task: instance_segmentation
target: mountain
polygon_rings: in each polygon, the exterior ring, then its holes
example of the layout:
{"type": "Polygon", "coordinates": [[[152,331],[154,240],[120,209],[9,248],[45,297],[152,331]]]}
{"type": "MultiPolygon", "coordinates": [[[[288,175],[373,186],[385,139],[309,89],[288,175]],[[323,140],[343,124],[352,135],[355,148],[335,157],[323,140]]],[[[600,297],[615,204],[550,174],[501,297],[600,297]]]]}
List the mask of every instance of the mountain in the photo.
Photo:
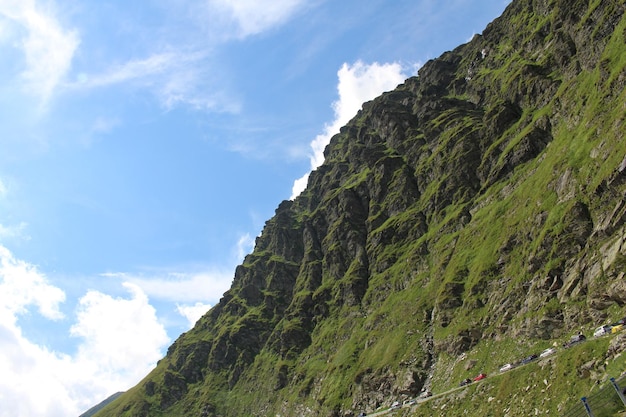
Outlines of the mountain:
{"type": "Polygon", "coordinates": [[[122,392],[118,392],[110,396],[98,404],[80,415],[79,417],[90,417],[94,416],[97,412],[106,406],[106,405],[114,400],[122,394],[124,393],[122,392]]]}
{"type": "MultiPolygon", "coordinates": [[[[626,21],[624,0],[514,0],[502,15],[469,42],[426,63],[416,76],[365,105],[325,149],[325,163],[310,175],[307,189],[295,200],[282,202],[257,239],[253,252],[236,269],[232,286],[194,328],[179,337],[145,380],[105,407],[97,416],[353,416],[417,396],[423,388],[438,393],[458,386],[459,381],[485,371],[489,376],[502,365],[561,343],[579,331],[590,335],[595,327],[626,316],[626,140],[626,21]]],[[[619,335],[591,340],[533,364],[484,381],[412,411],[403,408],[404,415],[530,415],[556,415],[624,367],[626,339],[619,335]]]]}

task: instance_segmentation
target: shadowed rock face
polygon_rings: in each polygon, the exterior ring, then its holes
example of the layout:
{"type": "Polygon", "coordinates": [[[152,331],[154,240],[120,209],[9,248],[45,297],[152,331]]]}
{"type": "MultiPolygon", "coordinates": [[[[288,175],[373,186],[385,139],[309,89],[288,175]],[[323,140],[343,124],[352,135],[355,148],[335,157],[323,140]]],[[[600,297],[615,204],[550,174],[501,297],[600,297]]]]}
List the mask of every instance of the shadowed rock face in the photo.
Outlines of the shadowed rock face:
{"type": "Polygon", "coordinates": [[[296,200],[282,202],[256,241],[255,249],[235,271],[233,283],[217,305],[173,344],[155,370],[131,392],[111,404],[100,415],[189,415],[218,416],[266,415],[349,416],[352,409],[374,409],[392,398],[416,396],[438,369],[441,355],[459,355],[488,341],[516,337],[539,342],[606,318],[606,309],[626,303],[624,230],[626,179],[623,167],[626,145],[623,140],[626,78],[623,59],[625,30],[623,1],[605,0],[589,6],[587,1],[514,0],[503,15],[470,42],[425,64],[417,76],[369,103],[334,137],[325,151],[325,163],[310,175],[308,187],[296,200]]]}

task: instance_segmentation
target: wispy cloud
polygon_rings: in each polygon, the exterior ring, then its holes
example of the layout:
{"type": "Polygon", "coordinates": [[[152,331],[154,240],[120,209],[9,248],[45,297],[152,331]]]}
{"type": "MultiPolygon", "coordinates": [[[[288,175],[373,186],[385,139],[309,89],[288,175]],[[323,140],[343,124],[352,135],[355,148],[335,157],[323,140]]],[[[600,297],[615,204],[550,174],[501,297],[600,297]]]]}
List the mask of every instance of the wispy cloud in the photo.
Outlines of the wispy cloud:
{"type": "MultiPolygon", "coordinates": [[[[323,152],[333,135],[353,117],[361,107],[362,103],[371,100],[383,92],[394,88],[408,77],[399,63],[368,64],[358,61],[351,65],[344,63],[338,72],[338,98],[332,105],[334,112],[334,120],[325,125],[323,132],[315,137],[311,143],[310,166],[312,171],[320,166],[324,160],[323,152]]],[[[291,199],[297,197],[306,187],[310,171],[293,183],[291,199]]]]}
{"type": "Polygon", "coordinates": [[[121,280],[124,285],[135,287],[155,300],[176,303],[176,312],[186,319],[189,328],[218,301],[231,284],[233,276],[233,271],[214,271],[216,270],[191,273],[168,273],[145,276],[123,273],[108,273],[102,275],[121,280]]]}
{"type": "Polygon", "coordinates": [[[255,238],[254,238],[249,234],[243,234],[239,239],[237,243],[237,258],[238,262],[243,261],[244,257],[252,251],[254,247],[255,242],[255,238]]]}
{"type": "Polygon", "coordinates": [[[5,226],[7,225],[0,224],[0,240],[12,239],[17,238],[23,240],[30,240],[30,238],[26,232],[28,225],[26,222],[21,222],[18,224],[5,226]]]}
{"type": "Polygon", "coordinates": [[[303,6],[307,3],[303,0],[210,0],[210,4],[214,10],[222,13],[226,18],[230,18],[235,22],[237,29],[237,36],[244,37],[257,34],[282,24],[286,21],[303,6]]]}
{"type": "Polygon", "coordinates": [[[206,81],[209,78],[202,67],[210,67],[206,54],[202,52],[184,52],[176,51],[155,53],[145,58],[133,59],[110,67],[103,72],[90,74],[83,72],[79,73],[74,81],[64,86],[71,91],[113,87],[119,85],[129,85],[139,89],[151,91],[158,100],[162,107],[169,110],[179,105],[185,105],[198,110],[209,110],[229,112],[237,112],[240,106],[238,102],[230,96],[223,94],[219,88],[206,81]]]}
{"type": "Polygon", "coordinates": [[[219,299],[230,286],[233,276],[233,270],[210,270],[194,272],[172,272],[158,273],[149,276],[126,273],[112,273],[102,274],[105,276],[119,279],[123,282],[131,283],[139,287],[144,292],[151,297],[159,300],[184,303],[207,302],[212,302],[219,299]]]}
{"type": "MultiPolygon", "coordinates": [[[[142,80],[171,71],[176,66],[180,65],[182,57],[174,53],[158,53],[143,59],[137,59],[128,61],[112,67],[107,71],[100,74],[90,75],[83,73],[79,74],[77,82],[67,86],[79,88],[91,88],[104,87],[131,81],[142,80]]],[[[188,61],[188,59],[183,59],[183,61],[188,61]]]]}
{"type": "Polygon", "coordinates": [[[92,133],[97,134],[106,134],[112,131],[121,124],[121,119],[117,118],[98,117],[93,123],[91,130],[92,133]]]}
{"type": "MultiPolygon", "coordinates": [[[[8,225],[6,224],[0,223],[0,240],[5,242],[10,239],[29,240],[30,238],[26,231],[28,227],[28,223],[22,221],[16,224],[12,224],[8,225]]],[[[0,199],[5,199],[9,194],[9,188],[1,178],[0,180],[0,199]]]]}
{"type": "Polygon", "coordinates": [[[57,87],[69,71],[75,51],[78,47],[80,40],[77,32],[64,28],[51,11],[45,9],[34,0],[13,1],[9,0],[0,0],[0,14],[22,29],[14,32],[13,36],[4,37],[5,42],[10,42],[18,46],[23,51],[25,62],[21,77],[27,90],[40,99],[42,105],[46,105],[57,87]],[[16,35],[18,39],[11,39],[16,35]]]}
{"type": "MultiPolygon", "coordinates": [[[[0,14],[18,30],[7,30],[0,27],[0,43],[20,50],[25,60],[19,77],[25,90],[39,99],[44,108],[61,87],[70,92],[98,88],[108,88],[128,83],[152,93],[167,110],[183,105],[194,109],[237,113],[242,105],[230,94],[224,93],[219,81],[213,82],[215,71],[209,75],[209,70],[214,63],[208,61],[213,51],[230,41],[256,35],[282,25],[304,7],[311,7],[303,0],[208,0],[208,6],[202,9],[197,6],[192,6],[199,16],[179,16],[175,21],[186,20],[185,30],[168,26],[173,23],[165,20],[164,27],[159,28],[164,34],[176,30],[179,43],[174,46],[169,39],[158,39],[158,33],[153,42],[147,43],[140,48],[143,54],[109,66],[105,71],[99,73],[84,67],[70,81],[69,76],[74,57],[82,41],[77,30],[65,27],[54,13],[54,0],[44,4],[43,0],[0,0],[0,14]],[[184,48],[180,48],[180,42],[184,42],[184,48]]],[[[82,45],[82,52],[86,57],[92,49],[98,49],[99,45],[82,45]]],[[[137,26],[136,31],[147,30],[137,26]]],[[[181,14],[177,8],[172,13],[181,14]]]]}
{"type": "Polygon", "coordinates": [[[118,117],[97,116],[91,123],[89,127],[85,129],[79,137],[79,143],[83,145],[86,149],[90,147],[102,137],[110,134],[117,128],[123,124],[122,120],[118,117]]]}
{"type": "Polygon", "coordinates": [[[177,312],[187,319],[189,328],[193,327],[198,320],[211,308],[211,305],[200,302],[196,302],[195,304],[191,305],[177,305],[177,312]]]}

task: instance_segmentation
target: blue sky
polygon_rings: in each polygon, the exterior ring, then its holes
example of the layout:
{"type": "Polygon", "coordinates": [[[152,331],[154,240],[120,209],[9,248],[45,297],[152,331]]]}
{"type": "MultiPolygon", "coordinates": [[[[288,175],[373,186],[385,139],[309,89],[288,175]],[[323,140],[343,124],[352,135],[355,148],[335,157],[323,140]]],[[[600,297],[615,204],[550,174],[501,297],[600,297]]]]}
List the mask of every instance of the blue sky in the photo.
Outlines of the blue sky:
{"type": "Polygon", "coordinates": [[[395,87],[427,61],[470,39],[503,11],[509,0],[156,0],[137,2],[97,0],[0,0],[0,275],[0,416],[75,416],[115,391],[126,390],[146,374],[180,333],[185,331],[228,289],[235,269],[281,201],[297,195],[305,186],[307,173],[321,163],[321,152],[331,136],[356,113],[363,102],[395,87]]]}

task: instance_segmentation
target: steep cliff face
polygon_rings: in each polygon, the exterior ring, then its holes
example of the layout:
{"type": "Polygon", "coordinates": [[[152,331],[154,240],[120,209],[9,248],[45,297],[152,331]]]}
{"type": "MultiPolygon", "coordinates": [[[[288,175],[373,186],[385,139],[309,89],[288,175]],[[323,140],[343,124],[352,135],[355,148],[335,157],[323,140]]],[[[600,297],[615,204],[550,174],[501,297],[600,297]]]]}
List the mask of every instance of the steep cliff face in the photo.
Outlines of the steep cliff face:
{"type": "MultiPolygon", "coordinates": [[[[177,339],[152,374],[98,415],[171,415],[234,416],[254,415],[349,416],[356,410],[367,410],[418,394],[422,388],[453,386],[480,366],[492,366],[581,329],[589,329],[620,314],[626,299],[626,226],[626,122],[626,6],[622,0],[516,0],[474,40],[425,64],[417,76],[364,106],[354,119],[334,137],[325,152],[325,163],[311,175],[307,189],[295,200],[281,203],[257,240],[254,250],[236,270],[231,290],[191,330],[177,339]],[[458,361],[473,351],[479,364],[458,361]]],[[[546,412],[558,410],[569,394],[565,392],[544,406],[546,412]]]]}

